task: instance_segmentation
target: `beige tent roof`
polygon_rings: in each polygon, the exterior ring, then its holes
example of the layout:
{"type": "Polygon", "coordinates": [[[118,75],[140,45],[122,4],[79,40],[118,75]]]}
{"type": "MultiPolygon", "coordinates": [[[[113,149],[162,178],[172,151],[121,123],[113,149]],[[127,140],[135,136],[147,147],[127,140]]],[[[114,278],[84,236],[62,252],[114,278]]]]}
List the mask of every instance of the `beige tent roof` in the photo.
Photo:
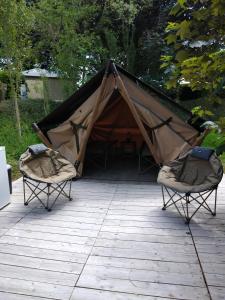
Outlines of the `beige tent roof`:
{"type": "Polygon", "coordinates": [[[142,141],[146,143],[156,162],[162,164],[175,159],[182,151],[190,149],[195,142],[199,133],[193,127],[186,123],[177,115],[160,102],[160,98],[165,95],[153,89],[150,93],[141,87],[139,80],[128,73],[110,61],[105,69],[97,74],[94,78],[67,100],[52,113],[36,125],[36,129],[43,142],[54,149],[59,151],[67,159],[77,166],[78,170],[81,175],[87,146],[89,140],[96,141],[109,141],[113,139],[121,141],[129,135],[139,146],[142,141]]]}

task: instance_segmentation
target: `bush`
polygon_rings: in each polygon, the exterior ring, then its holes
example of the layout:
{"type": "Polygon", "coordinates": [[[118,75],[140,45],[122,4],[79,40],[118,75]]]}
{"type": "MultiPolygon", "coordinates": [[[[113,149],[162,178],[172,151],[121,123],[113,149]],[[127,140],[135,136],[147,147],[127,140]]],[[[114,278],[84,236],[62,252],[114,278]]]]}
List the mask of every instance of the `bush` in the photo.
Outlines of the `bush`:
{"type": "Polygon", "coordinates": [[[219,147],[220,146],[225,145],[225,135],[221,133],[218,133],[215,129],[208,134],[204,140],[202,145],[206,147],[212,148],[215,149],[219,147]]]}
{"type": "Polygon", "coordinates": [[[207,135],[202,144],[202,146],[208,147],[214,149],[216,149],[218,154],[220,155],[220,158],[224,166],[224,171],[225,169],[225,134],[223,133],[219,133],[215,130],[214,130],[207,135]]]}

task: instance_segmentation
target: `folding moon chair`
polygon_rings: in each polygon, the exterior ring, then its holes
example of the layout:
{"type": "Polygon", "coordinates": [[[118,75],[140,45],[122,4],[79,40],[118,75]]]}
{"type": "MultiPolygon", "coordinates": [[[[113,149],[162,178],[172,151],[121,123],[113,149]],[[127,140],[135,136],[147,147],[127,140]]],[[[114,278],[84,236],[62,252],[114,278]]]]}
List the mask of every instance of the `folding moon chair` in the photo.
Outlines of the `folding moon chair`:
{"type": "Polygon", "coordinates": [[[179,214],[185,218],[187,225],[190,221],[199,210],[202,207],[208,211],[214,216],[216,215],[217,195],[217,188],[223,176],[223,168],[221,163],[215,152],[213,150],[201,147],[195,147],[187,153],[173,162],[168,166],[163,166],[159,173],[157,181],[162,186],[163,206],[162,210],[174,205],[179,214]],[[213,202],[213,207],[212,209],[208,203],[211,195],[214,195],[213,202]]]}
{"type": "Polygon", "coordinates": [[[37,144],[29,147],[26,152],[21,155],[19,163],[21,174],[22,172],[23,178],[24,205],[28,205],[32,200],[37,199],[39,200],[46,210],[50,211],[57,200],[62,195],[69,199],[71,201],[72,199],[70,195],[71,193],[71,184],[72,180],[76,175],[76,171],[74,167],[70,162],[65,159],[57,152],[44,146],[43,144],[37,144]],[[64,191],[68,183],[69,185],[69,192],[64,191]],[[30,193],[27,197],[27,191],[30,191],[30,193]],[[49,198],[54,195],[53,199],[49,198]],[[43,200],[43,195],[45,196],[43,200]]]}

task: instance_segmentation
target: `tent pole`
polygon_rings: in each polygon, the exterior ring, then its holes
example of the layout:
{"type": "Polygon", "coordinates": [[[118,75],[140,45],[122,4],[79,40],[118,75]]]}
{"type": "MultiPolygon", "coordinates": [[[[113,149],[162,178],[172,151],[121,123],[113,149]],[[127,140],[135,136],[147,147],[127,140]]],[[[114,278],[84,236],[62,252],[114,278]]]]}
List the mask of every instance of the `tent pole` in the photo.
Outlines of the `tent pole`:
{"type": "MultiPolygon", "coordinates": [[[[112,64],[113,68],[113,71],[118,81],[119,85],[118,84],[119,90],[124,98],[124,99],[128,105],[132,113],[143,136],[151,152],[155,152],[152,150],[153,145],[145,129],[143,124],[138,115],[135,107],[131,99],[123,82],[114,64],[112,64]]],[[[160,162],[157,155],[154,155],[154,157],[157,163],[159,164],[160,162]]]]}
{"type": "Polygon", "coordinates": [[[41,140],[48,148],[52,148],[52,145],[42,132],[36,123],[33,123],[32,126],[33,130],[35,131],[37,135],[41,140]]]}

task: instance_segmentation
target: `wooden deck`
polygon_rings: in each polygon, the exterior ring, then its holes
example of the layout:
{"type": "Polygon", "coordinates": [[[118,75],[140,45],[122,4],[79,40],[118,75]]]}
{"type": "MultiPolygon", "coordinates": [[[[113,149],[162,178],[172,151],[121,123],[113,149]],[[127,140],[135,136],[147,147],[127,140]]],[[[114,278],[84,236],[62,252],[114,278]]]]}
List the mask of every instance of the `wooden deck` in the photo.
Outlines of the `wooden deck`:
{"type": "Polygon", "coordinates": [[[225,299],[225,179],[221,184],[218,194],[218,213],[215,218],[204,212],[198,215],[188,227],[173,209],[161,210],[162,200],[159,186],[155,184],[120,181],[111,181],[84,179],[73,182],[73,202],[59,201],[51,213],[40,207],[39,203],[34,201],[27,207],[23,207],[22,183],[20,179],[13,184],[12,203],[0,211],[0,300],[58,299],[67,300],[166,300],[170,299],[203,300],[207,299],[220,300],[225,299]]]}

